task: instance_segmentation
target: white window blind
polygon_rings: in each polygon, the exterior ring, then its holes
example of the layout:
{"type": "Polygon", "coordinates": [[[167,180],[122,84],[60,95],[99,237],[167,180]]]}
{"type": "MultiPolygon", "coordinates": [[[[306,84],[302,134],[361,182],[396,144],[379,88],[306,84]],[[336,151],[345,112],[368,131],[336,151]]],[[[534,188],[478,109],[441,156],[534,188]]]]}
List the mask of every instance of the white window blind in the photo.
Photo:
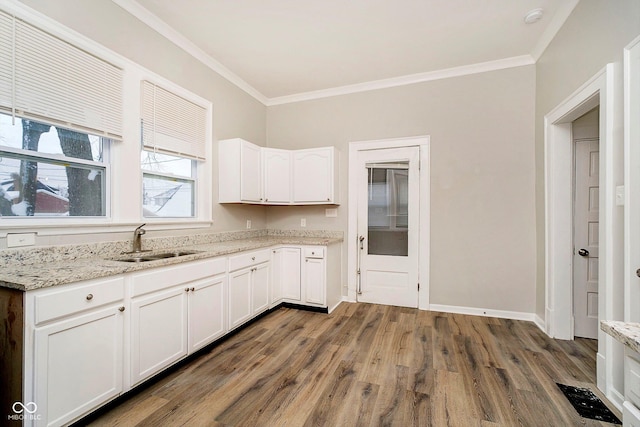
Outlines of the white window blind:
{"type": "Polygon", "coordinates": [[[92,133],[118,140],[122,140],[122,110],[123,74],[121,69],[31,25],[21,20],[0,12],[0,41],[3,46],[0,51],[0,108],[22,117],[35,119],[79,131],[92,133]],[[4,93],[7,86],[11,89],[9,96],[4,93]]]}
{"type": "Polygon", "coordinates": [[[204,160],[206,157],[207,109],[148,81],[142,81],[141,93],[142,145],[147,149],[199,160],[204,160]]]}

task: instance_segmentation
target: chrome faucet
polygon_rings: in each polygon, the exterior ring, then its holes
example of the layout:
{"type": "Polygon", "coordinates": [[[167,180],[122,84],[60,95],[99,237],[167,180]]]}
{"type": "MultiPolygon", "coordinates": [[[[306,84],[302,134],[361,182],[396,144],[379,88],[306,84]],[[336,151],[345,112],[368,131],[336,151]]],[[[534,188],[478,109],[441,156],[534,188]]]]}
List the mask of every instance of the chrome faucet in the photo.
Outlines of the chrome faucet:
{"type": "Polygon", "coordinates": [[[142,247],[141,236],[145,234],[146,230],[142,228],[147,224],[142,224],[134,230],[133,244],[133,248],[132,252],[143,252],[142,247]]]}

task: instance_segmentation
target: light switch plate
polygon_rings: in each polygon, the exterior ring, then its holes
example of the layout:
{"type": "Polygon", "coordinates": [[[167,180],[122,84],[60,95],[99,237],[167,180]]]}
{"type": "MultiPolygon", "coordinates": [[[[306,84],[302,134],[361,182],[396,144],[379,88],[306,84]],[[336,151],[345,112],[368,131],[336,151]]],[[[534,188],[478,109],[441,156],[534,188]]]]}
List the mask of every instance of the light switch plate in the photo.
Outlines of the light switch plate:
{"type": "Polygon", "coordinates": [[[7,234],[7,248],[18,247],[31,246],[35,245],[35,239],[36,233],[16,233],[12,234],[7,234]]]}
{"type": "Polygon", "coordinates": [[[301,218],[300,226],[302,227],[306,227],[306,218],[301,218]]]}
{"type": "Polygon", "coordinates": [[[247,229],[251,229],[252,225],[251,221],[249,218],[246,223],[246,227],[247,229]]]}
{"type": "Polygon", "coordinates": [[[328,217],[337,217],[337,208],[329,208],[325,209],[325,216],[328,217]]]}

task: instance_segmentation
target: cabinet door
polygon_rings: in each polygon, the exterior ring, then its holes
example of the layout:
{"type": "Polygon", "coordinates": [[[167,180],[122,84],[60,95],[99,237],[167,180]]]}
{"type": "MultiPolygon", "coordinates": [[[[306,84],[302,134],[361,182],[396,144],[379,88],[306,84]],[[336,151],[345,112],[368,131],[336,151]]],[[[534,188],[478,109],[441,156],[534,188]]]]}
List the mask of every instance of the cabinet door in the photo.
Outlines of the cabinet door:
{"type": "Polygon", "coordinates": [[[226,313],[225,309],[226,305],[226,292],[227,280],[226,275],[220,275],[210,279],[206,279],[195,284],[192,283],[189,294],[189,354],[212,342],[217,338],[222,336],[226,331],[226,313]]]}
{"type": "Polygon", "coordinates": [[[175,362],[187,354],[187,298],[189,290],[186,285],[132,299],[131,308],[131,380],[132,386],[136,384],[175,362]]]}
{"type": "Polygon", "coordinates": [[[230,330],[242,324],[251,318],[252,314],[251,287],[251,279],[252,273],[251,268],[246,268],[230,273],[229,278],[229,296],[228,300],[229,320],[229,328],[230,330]]]}
{"type": "Polygon", "coordinates": [[[273,277],[277,277],[281,291],[282,298],[290,300],[299,301],[301,300],[301,252],[300,248],[280,248],[279,261],[278,265],[273,267],[279,270],[278,274],[273,277]]]}
{"type": "Polygon", "coordinates": [[[262,202],[262,187],[261,148],[246,141],[242,141],[241,150],[241,160],[240,164],[241,172],[241,201],[252,202],[262,202]]]}
{"type": "Polygon", "coordinates": [[[304,283],[307,303],[325,305],[325,259],[306,258],[304,268],[304,283]]]}
{"type": "Polygon", "coordinates": [[[98,407],[102,404],[119,395],[122,391],[123,365],[123,314],[117,305],[109,307],[64,320],[35,330],[34,363],[34,384],[35,396],[33,401],[38,404],[37,413],[41,418],[36,425],[59,425],[66,424],[98,407]]]}
{"type": "Polygon", "coordinates": [[[285,150],[263,148],[264,184],[264,202],[273,204],[282,203],[291,203],[291,151],[285,150]]]}
{"type": "Polygon", "coordinates": [[[330,147],[309,150],[301,150],[294,152],[294,156],[293,199],[294,203],[328,203],[333,201],[333,158],[334,150],[330,147]]]}
{"type": "Polygon", "coordinates": [[[255,315],[265,310],[269,307],[269,288],[270,268],[270,264],[267,262],[258,265],[252,268],[252,275],[251,279],[252,289],[251,295],[252,303],[252,313],[255,315]]]}

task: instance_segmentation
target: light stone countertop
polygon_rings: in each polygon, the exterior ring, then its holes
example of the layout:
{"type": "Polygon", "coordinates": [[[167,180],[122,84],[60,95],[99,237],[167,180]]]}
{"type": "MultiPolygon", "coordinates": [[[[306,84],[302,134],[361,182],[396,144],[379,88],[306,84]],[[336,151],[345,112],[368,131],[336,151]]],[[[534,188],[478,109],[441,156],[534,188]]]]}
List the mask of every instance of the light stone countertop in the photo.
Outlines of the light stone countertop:
{"type": "Polygon", "coordinates": [[[44,248],[37,248],[8,255],[0,258],[0,287],[11,288],[23,291],[27,291],[86,280],[110,276],[164,266],[265,248],[278,245],[327,245],[342,242],[343,238],[331,233],[325,236],[291,235],[285,233],[273,235],[263,233],[258,235],[241,238],[203,243],[174,246],[156,244],[151,252],[145,252],[143,255],[173,251],[197,251],[195,254],[138,263],[118,261],[114,259],[129,256],[123,254],[122,245],[101,246],[97,248],[90,245],[77,245],[77,252],[88,252],[87,257],[74,252],[75,247],[70,245],[52,255],[44,248]]]}
{"type": "Polygon", "coordinates": [[[640,323],[636,323],[619,321],[601,321],[600,326],[601,330],[610,335],[634,351],[640,353],[640,323]]]}

